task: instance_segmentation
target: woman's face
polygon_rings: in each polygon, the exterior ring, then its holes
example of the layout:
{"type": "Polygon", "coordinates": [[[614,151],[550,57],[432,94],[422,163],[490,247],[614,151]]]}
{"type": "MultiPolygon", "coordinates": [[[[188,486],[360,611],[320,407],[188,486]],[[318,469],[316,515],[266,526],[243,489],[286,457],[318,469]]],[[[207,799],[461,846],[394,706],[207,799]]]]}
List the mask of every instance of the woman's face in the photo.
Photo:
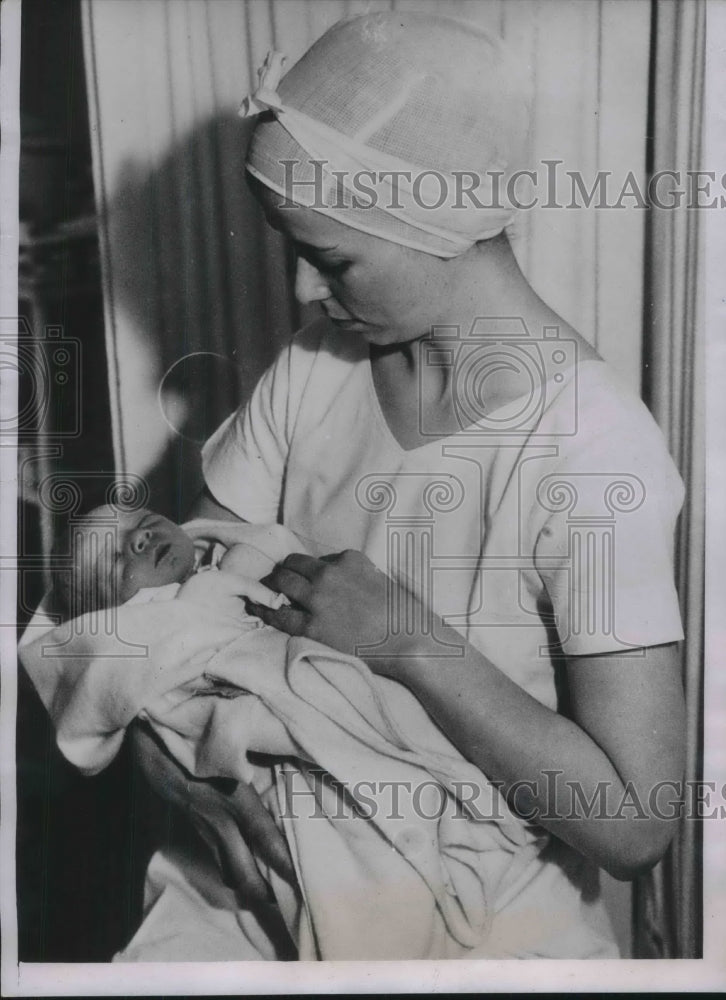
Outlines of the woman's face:
{"type": "Polygon", "coordinates": [[[281,197],[258,183],[252,186],[264,208],[269,223],[289,238],[297,254],[296,296],[301,303],[318,301],[333,323],[341,329],[358,333],[370,343],[382,346],[408,342],[429,335],[433,326],[453,323],[449,310],[453,265],[449,262],[353,229],[310,209],[298,206],[279,208],[281,197]]]}

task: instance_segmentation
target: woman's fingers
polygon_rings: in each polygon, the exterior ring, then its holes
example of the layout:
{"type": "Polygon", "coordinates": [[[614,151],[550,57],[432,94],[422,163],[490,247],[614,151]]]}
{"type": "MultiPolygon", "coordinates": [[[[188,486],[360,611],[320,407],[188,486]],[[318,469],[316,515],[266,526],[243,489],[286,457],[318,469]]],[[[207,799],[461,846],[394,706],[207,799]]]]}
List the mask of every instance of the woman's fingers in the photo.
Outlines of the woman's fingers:
{"type": "Polygon", "coordinates": [[[300,553],[293,553],[285,558],[276,569],[283,568],[294,572],[311,582],[320,571],[323,560],[300,553]]]}
{"type": "Polygon", "coordinates": [[[264,622],[294,636],[302,635],[346,653],[357,655],[357,650],[380,640],[385,621],[391,580],[363,554],[355,550],[346,550],[317,558],[297,553],[289,556],[272,571],[262,582],[293,600],[292,607],[269,610],[256,605],[252,609],[264,622]]]}
{"type": "Polygon", "coordinates": [[[136,719],[129,726],[129,737],[133,757],[152,789],[168,801],[180,807],[185,808],[188,776],[170,755],[157,735],[146,722],[136,719]]]}
{"type": "Polygon", "coordinates": [[[260,872],[256,861],[240,834],[233,819],[227,816],[218,815],[213,823],[200,813],[192,813],[191,818],[193,826],[212,853],[218,866],[224,883],[236,892],[241,903],[247,905],[251,902],[266,902],[269,898],[269,887],[260,872]]]}
{"type": "Polygon", "coordinates": [[[130,727],[132,745],[136,760],[152,788],[160,795],[184,811],[194,826],[219,860],[226,881],[235,888],[243,899],[268,900],[268,888],[250,848],[254,848],[261,859],[288,881],[294,882],[294,871],[285,840],[255,789],[243,782],[236,782],[230,791],[225,791],[218,781],[197,778],[187,772],[169,754],[156,733],[144,723],[136,721],[130,727]]]}
{"type": "Polygon", "coordinates": [[[309,608],[311,592],[311,582],[298,573],[281,565],[277,567],[267,576],[260,581],[263,585],[283,594],[302,607],[309,608]]]}
{"type": "Polygon", "coordinates": [[[251,613],[258,617],[266,624],[274,627],[292,636],[299,636],[307,634],[309,615],[304,611],[295,607],[282,606],[278,609],[273,609],[248,600],[247,604],[251,613]]]}
{"type": "Polygon", "coordinates": [[[259,868],[253,850],[270,867],[289,882],[294,881],[294,871],[285,840],[254,788],[244,782],[238,782],[231,792],[219,792],[211,782],[197,779],[190,787],[189,811],[193,824],[217,856],[225,883],[237,890],[242,899],[269,900],[269,887],[259,868]]]}
{"type": "Polygon", "coordinates": [[[233,821],[228,824],[219,823],[213,834],[215,839],[222,877],[226,884],[236,890],[242,903],[257,902],[267,902],[270,898],[270,887],[261,874],[256,861],[233,821]]]}
{"type": "Polygon", "coordinates": [[[290,882],[294,882],[295,874],[286,840],[254,788],[241,781],[235,791],[229,797],[229,809],[238,827],[243,833],[248,844],[256,849],[260,856],[283,878],[290,882]]]}

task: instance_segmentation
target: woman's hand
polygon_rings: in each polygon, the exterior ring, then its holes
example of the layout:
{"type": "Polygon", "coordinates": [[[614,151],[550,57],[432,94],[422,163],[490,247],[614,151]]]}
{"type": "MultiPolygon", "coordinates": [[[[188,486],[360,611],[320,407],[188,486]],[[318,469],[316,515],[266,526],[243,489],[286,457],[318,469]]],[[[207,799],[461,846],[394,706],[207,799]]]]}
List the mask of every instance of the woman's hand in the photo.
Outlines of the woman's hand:
{"type": "Polygon", "coordinates": [[[510,796],[517,792],[515,805],[618,878],[632,878],[662,857],[675,825],[650,808],[653,789],[679,782],[682,774],[683,699],[675,645],[570,659],[567,666],[574,718],[567,718],[536,700],[476,648],[464,643],[461,656],[442,655],[430,635],[444,626],[431,614],[431,628],[418,629],[422,607],[404,587],[398,588],[361,553],[349,551],[320,559],[292,554],[263,581],[295,602],[292,608],[254,610],[264,621],[291,634],[308,636],[343,652],[364,656],[371,669],[403,681],[461,753],[510,796]],[[364,647],[386,639],[394,613],[401,616],[397,644],[386,642],[386,657],[367,657],[364,647]],[[629,793],[645,804],[642,813],[621,823],[613,823],[629,793]],[[604,816],[597,809],[576,811],[579,793],[583,802],[594,802],[602,789],[604,816]]]}
{"type": "Polygon", "coordinates": [[[286,842],[254,788],[241,781],[228,793],[220,790],[221,784],[197,778],[189,774],[171,757],[150,728],[136,721],[130,728],[131,745],[134,758],[153,790],[164,799],[181,809],[210,848],[218,861],[224,882],[236,891],[242,904],[269,901],[269,886],[261,874],[250,847],[254,847],[262,858],[286,881],[293,883],[295,876],[286,842]]]}
{"type": "Polygon", "coordinates": [[[420,605],[407,590],[396,584],[364,555],[356,550],[347,550],[341,553],[318,558],[301,554],[291,554],[261,581],[273,590],[284,593],[294,604],[274,610],[252,603],[251,608],[264,622],[292,635],[303,635],[349,655],[364,656],[365,647],[373,646],[388,638],[392,610],[420,605]]]}

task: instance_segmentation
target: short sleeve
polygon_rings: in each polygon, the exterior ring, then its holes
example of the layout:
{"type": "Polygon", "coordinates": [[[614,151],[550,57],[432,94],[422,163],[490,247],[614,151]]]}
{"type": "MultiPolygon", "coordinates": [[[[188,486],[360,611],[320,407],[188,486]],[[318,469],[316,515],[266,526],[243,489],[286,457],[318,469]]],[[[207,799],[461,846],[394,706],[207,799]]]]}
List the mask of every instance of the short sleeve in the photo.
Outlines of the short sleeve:
{"type": "Polygon", "coordinates": [[[316,332],[308,328],[298,335],[260,379],[249,401],[229,416],[207,441],[202,450],[202,468],[206,484],[216,500],[243,519],[255,523],[273,523],[277,521],[290,442],[306,381],[315,357],[316,332]]]}
{"type": "Polygon", "coordinates": [[[577,445],[556,470],[540,479],[535,492],[543,521],[535,549],[535,563],[551,606],[562,650],[569,655],[587,655],[662,644],[683,639],[678,599],[674,583],[673,552],[675,525],[684,497],[683,485],[658,429],[645,410],[634,422],[621,422],[577,445]]]}

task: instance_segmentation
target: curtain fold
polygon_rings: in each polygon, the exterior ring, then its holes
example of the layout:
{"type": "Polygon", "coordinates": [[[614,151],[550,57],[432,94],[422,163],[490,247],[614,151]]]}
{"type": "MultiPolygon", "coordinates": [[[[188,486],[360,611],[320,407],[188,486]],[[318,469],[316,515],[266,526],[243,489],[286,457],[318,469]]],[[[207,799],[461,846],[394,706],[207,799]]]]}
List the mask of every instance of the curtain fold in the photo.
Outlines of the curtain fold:
{"type": "MultiPolygon", "coordinates": [[[[687,736],[686,783],[702,779],[703,703],[705,494],[704,425],[705,405],[702,226],[699,212],[682,206],[669,210],[650,209],[647,230],[644,396],[666,436],[667,442],[686,484],[687,496],[676,540],[676,572],[686,638],[682,646],[682,670],[687,709],[687,736]]],[[[701,169],[706,8],[703,0],[657,0],[653,9],[651,136],[651,174],[660,170],[693,171],[701,169]]],[[[634,929],[636,957],[697,958],[702,955],[702,840],[699,822],[686,817],[665,860],[636,884],[634,929]]]]}

